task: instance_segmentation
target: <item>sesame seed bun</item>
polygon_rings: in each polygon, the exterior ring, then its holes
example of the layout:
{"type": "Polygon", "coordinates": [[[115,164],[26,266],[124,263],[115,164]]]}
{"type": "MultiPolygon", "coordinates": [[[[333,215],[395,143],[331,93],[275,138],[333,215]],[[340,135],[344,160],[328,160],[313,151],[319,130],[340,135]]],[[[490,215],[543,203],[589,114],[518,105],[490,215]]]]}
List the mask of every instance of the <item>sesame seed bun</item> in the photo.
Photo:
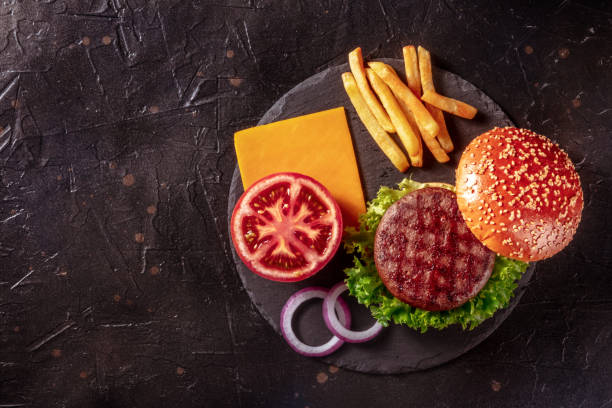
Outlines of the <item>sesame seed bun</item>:
{"type": "Polygon", "coordinates": [[[567,154],[548,138],[525,129],[507,127],[493,129],[475,138],[463,152],[456,173],[456,190],[459,209],[472,233],[487,247],[498,254],[523,261],[536,261],[550,257],[562,250],[572,239],[580,221],[583,204],[583,195],[578,174],[567,154]]]}

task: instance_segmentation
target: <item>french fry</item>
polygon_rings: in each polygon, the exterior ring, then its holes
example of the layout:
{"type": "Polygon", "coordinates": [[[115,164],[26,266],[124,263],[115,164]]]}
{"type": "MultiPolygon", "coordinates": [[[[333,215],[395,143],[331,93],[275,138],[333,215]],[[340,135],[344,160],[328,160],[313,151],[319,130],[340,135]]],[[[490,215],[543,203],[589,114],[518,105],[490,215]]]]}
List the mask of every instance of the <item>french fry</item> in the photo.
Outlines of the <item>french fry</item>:
{"type": "Polygon", "coordinates": [[[381,126],[386,132],[394,133],[395,129],[388,115],[384,110],[380,103],[377,99],[370,87],[367,80],[361,49],[360,46],[356,48],[348,54],[350,68],[352,72],[362,96],[370,110],[381,126]]]}
{"type": "Polygon", "coordinates": [[[417,52],[414,46],[410,45],[402,48],[407,82],[408,86],[411,90],[417,97],[421,97],[421,81],[417,57],[417,52]]]}
{"type": "Polygon", "coordinates": [[[426,102],[444,111],[466,119],[471,119],[478,113],[476,108],[466,103],[441,95],[434,91],[425,91],[421,99],[426,102]]]}
{"type": "Polygon", "coordinates": [[[436,160],[441,163],[447,163],[450,159],[447,154],[441,146],[439,142],[436,138],[423,137],[424,142],[436,160]]]}
{"type": "MultiPolygon", "coordinates": [[[[424,136],[423,135],[422,139],[432,153],[437,162],[443,163],[448,162],[450,159],[446,153],[441,147],[437,139],[435,138],[431,139],[424,136]]],[[[413,112],[409,108],[402,100],[398,99],[398,101],[408,120],[411,125],[415,129],[417,134],[422,136],[418,130],[414,116],[413,112]]]]}
{"type": "Polygon", "coordinates": [[[420,79],[423,91],[435,91],[433,83],[432,74],[431,57],[429,51],[419,45],[418,49],[419,71],[420,79]]]}
{"type": "MultiPolygon", "coordinates": [[[[401,107],[411,127],[417,136],[421,148],[422,153],[422,136],[418,126],[414,115],[403,100],[390,88],[397,101],[401,107]]],[[[399,77],[393,67],[389,65],[385,64],[386,67],[394,74],[399,77]]],[[[420,158],[421,162],[415,162],[418,164],[413,164],[413,166],[418,167],[422,167],[422,154],[420,158]]],[[[415,160],[417,159],[415,156],[415,160]]]]}
{"type": "Polygon", "coordinates": [[[383,129],[369,109],[359,89],[355,79],[352,73],[348,72],[342,74],[342,79],[344,87],[360,119],[376,143],[399,171],[403,172],[407,170],[409,166],[408,160],[405,155],[395,143],[388,133],[383,129]]]}
{"type": "MultiPolygon", "coordinates": [[[[431,58],[429,51],[419,45],[418,50],[420,81],[422,85],[423,91],[430,91],[435,92],[433,81],[431,58]]],[[[440,131],[437,137],[439,143],[445,152],[450,153],[454,148],[454,147],[447,128],[446,125],[443,112],[439,109],[431,104],[425,103],[426,107],[432,115],[440,127],[440,131]]]]}
{"type": "Polygon", "coordinates": [[[449,161],[449,157],[441,147],[436,137],[439,132],[439,126],[425,107],[417,97],[412,92],[386,64],[379,62],[370,62],[369,65],[383,80],[391,89],[395,95],[405,103],[407,109],[411,111],[425,143],[434,156],[437,161],[443,163],[449,161]]]}
{"type": "MultiPolygon", "coordinates": [[[[408,108],[404,102],[396,97],[396,99],[399,103],[410,125],[415,132],[417,136],[419,143],[421,146],[421,153],[422,151],[422,136],[418,128],[414,115],[408,108]]],[[[412,164],[416,167],[422,167],[422,154],[420,158],[421,161],[420,165],[412,164]]]]}
{"type": "Polygon", "coordinates": [[[440,131],[437,137],[438,142],[442,148],[446,153],[450,153],[454,150],[454,146],[447,128],[445,121],[444,114],[441,110],[430,104],[426,103],[425,105],[436,121],[440,127],[440,131]]]}
{"type": "MultiPolygon", "coordinates": [[[[439,143],[439,141],[435,138],[422,137],[423,140],[428,148],[432,153],[437,162],[443,163],[447,162],[451,159],[449,157],[439,143]]],[[[416,126],[416,122],[413,114],[405,104],[402,104],[403,109],[407,116],[410,123],[416,126]]]]}
{"type": "Polygon", "coordinates": [[[428,138],[435,138],[439,131],[439,126],[422,103],[412,92],[388,66],[381,62],[370,62],[369,65],[374,71],[389,87],[398,98],[404,101],[406,105],[413,113],[419,129],[425,142],[428,138]]]}
{"type": "Polygon", "coordinates": [[[371,68],[366,68],[367,77],[374,91],[379,98],[387,112],[401,142],[408,153],[412,165],[418,167],[422,167],[422,146],[419,137],[415,132],[399,104],[388,87],[384,82],[371,68]]]}

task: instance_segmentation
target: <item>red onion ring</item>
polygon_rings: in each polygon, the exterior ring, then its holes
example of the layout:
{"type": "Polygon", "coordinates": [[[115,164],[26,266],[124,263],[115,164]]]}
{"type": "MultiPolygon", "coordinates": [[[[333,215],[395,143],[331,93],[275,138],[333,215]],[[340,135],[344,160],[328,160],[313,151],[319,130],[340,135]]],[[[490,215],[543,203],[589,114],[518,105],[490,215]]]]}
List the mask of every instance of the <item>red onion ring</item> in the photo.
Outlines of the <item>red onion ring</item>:
{"type": "Polygon", "coordinates": [[[350,325],[344,325],[339,321],[334,312],[334,305],[343,300],[339,295],[348,289],[344,282],[340,282],[331,288],[323,303],[323,316],[328,329],[337,337],[345,342],[354,343],[359,343],[368,341],[376,337],[381,331],[383,327],[380,323],[376,322],[368,329],[361,331],[353,331],[349,329],[350,325]]]}
{"type": "MultiPolygon", "coordinates": [[[[292,322],[294,314],[301,304],[308,300],[315,298],[325,299],[329,292],[326,288],[313,286],[301,290],[293,294],[286,302],[281,312],[281,331],[283,336],[291,348],[298,353],[310,357],[319,357],[329,355],[338,349],[344,342],[339,337],[334,336],[324,344],[319,346],[311,346],[304,343],[297,337],[292,327],[292,322]]],[[[350,311],[346,303],[340,298],[334,306],[331,313],[336,319],[337,323],[350,327],[351,317],[350,311]]]]}

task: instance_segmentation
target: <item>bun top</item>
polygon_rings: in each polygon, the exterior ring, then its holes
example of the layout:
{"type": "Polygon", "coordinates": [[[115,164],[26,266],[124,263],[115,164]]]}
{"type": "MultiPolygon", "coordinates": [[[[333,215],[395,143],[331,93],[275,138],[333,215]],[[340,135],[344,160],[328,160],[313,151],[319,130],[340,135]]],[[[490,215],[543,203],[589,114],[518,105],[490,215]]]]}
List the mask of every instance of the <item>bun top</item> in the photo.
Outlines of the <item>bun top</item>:
{"type": "Polygon", "coordinates": [[[580,221],[583,205],[583,195],[579,177],[571,161],[565,152],[548,138],[526,129],[508,127],[493,129],[475,138],[463,152],[456,173],[456,190],[459,209],[472,233],[486,246],[498,254],[523,261],[536,261],[550,257],[563,249],[572,239],[580,221]]]}

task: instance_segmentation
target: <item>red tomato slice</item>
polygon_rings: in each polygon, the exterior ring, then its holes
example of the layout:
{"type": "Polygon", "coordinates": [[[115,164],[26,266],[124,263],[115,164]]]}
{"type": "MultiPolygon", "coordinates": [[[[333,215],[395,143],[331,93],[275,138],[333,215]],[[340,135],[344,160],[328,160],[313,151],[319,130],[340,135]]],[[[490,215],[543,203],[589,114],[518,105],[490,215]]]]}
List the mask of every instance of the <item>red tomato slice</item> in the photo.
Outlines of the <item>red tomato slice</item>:
{"type": "Polygon", "coordinates": [[[238,201],[234,209],[231,222],[231,232],[233,243],[239,256],[248,268],[257,274],[270,280],[290,282],[303,280],[313,275],[326,265],[336,252],[341,242],[343,224],[340,208],[327,189],[313,178],[297,173],[276,173],[261,179],[248,188],[238,201]]]}

